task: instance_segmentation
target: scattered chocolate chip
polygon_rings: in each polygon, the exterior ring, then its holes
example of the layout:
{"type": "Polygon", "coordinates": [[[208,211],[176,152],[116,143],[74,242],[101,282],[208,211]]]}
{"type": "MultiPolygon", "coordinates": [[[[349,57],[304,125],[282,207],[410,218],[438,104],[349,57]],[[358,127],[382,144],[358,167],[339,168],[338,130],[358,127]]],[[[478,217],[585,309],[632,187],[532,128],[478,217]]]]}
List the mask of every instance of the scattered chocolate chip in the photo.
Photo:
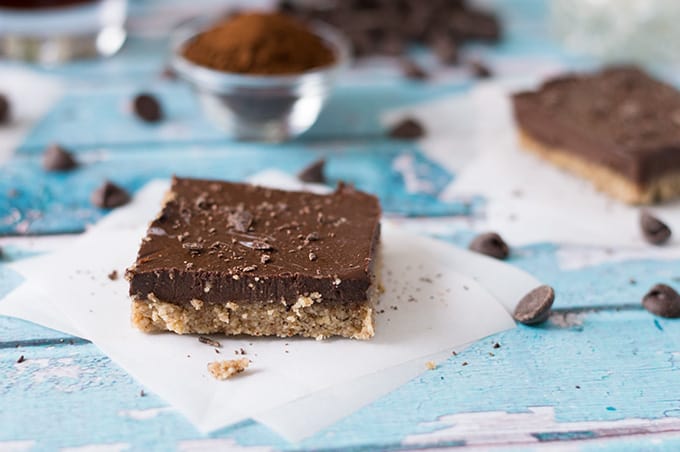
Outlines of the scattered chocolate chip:
{"type": "Polygon", "coordinates": [[[680,295],[670,286],[663,284],[658,284],[653,286],[648,293],[643,296],[642,303],[643,307],[648,311],[660,317],[672,318],[676,318],[680,317],[680,295]]]}
{"type": "Polygon", "coordinates": [[[465,366],[469,365],[468,364],[468,363],[469,362],[465,361],[460,365],[465,366]]]}
{"type": "Polygon", "coordinates": [[[403,75],[407,78],[413,80],[423,80],[427,78],[428,74],[414,61],[410,59],[402,59],[400,62],[400,67],[403,75]]]}
{"type": "Polygon", "coordinates": [[[300,181],[308,183],[317,183],[322,184],[326,183],[325,171],[325,159],[320,159],[313,162],[304,168],[299,172],[297,176],[300,181]]]}
{"type": "Polygon", "coordinates": [[[117,270],[112,270],[107,276],[109,280],[113,281],[117,280],[119,276],[117,270]]]}
{"type": "Polygon", "coordinates": [[[146,395],[144,390],[142,390],[144,389],[140,390],[139,396],[141,397],[145,397],[146,395]]]}
{"type": "Polygon", "coordinates": [[[229,214],[227,219],[228,223],[228,226],[234,229],[239,232],[247,232],[251,225],[253,221],[253,217],[251,213],[243,210],[240,210],[229,214]]]}
{"type": "Polygon", "coordinates": [[[24,355],[20,355],[20,356],[17,360],[16,362],[18,363],[22,363],[26,360],[25,359],[24,355]]]}
{"type": "Polygon", "coordinates": [[[432,49],[438,59],[443,64],[450,65],[457,63],[459,54],[458,49],[458,45],[454,39],[446,34],[439,34],[432,38],[431,43],[432,49]]]}
{"type": "Polygon", "coordinates": [[[64,148],[54,143],[53,143],[48,146],[43,154],[43,158],[42,162],[43,168],[47,171],[59,172],[66,171],[76,168],[78,165],[72,154],[64,148]]]}
{"type": "Polygon", "coordinates": [[[316,254],[314,252],[310,252],[308,255],[308,259],[311,261],[315,261],[317,258],[316,254]]]}
{"type": "Polygon", "coordinates": [[[219,348],[222,347],[221,343],[215,340],[205,336],[198,336],[198,341],[204,344],[210,345],[210,346],[219,348]]]}
{"type": "Polygon", "coordinates": [[[162,107],[156,97],[147,93],[143,93],[136,96],[133,100],[133,108],[136,115],[143,121],[152,123],[160,121],[163,117],[162,107]]]}
{"type": "Polygon", "coordinates": [[[391,128],[389,132],[389,136],[393,138],[400,139],[416,139],[422,137],[425,133],[424,127],[416,120],[412,118],[406,118],[391,128]]]}
{"type": "Polygon", "coordinates": [[[506,259],[509,255],[509,247],[499,234],[492,232],[477,235],[469,245],[470,250],[492,257],[499,259],[506,259]]]}
{"type": "Polygon", "coordinates": [[[11,116],[11,108],[10,103],[7,97],[1,94],[0,95],[0,124],[4,124],[9,123],[11,116]]]}
{"type": "Polygon", "coordinates": [[[482,62],[478,60],[473,60],[468,63],[470,70],[474,76],[480,79],[485,79],[489,78],[493,76],[493,72],[487,65],[482,62]]]}
{"type": "Polygon", "coordinates": [[[660,245],[668,241],[672,233],[670,228],[663,222],[646,211],[641,211],[639,221],[641,230],[645,240],[651,244],[660,245]]]}
{"type": "Polygon", "coordinates": [[[130,195],[124,189],[109,181],[106,181],[91,194],[91,202],[96,206],[102,208],[113,208],[121,206],[128,203],[130,200],[130,195]]]}
{"type": "Polygon", "coordinates": [[[501,344],[497,342],[496,341],[493,345],[493,348],[496,349],[500,348],[501,346],[501,344]]]}
{"type": "Polygon", "coordinates": [[[522,298],[515,309],[513,316],[517,321],[526,325],[532,325],[541,323],[548,319],[555,296],[554,291],[551,286],[543,285],[534,289],[522,298]]]}

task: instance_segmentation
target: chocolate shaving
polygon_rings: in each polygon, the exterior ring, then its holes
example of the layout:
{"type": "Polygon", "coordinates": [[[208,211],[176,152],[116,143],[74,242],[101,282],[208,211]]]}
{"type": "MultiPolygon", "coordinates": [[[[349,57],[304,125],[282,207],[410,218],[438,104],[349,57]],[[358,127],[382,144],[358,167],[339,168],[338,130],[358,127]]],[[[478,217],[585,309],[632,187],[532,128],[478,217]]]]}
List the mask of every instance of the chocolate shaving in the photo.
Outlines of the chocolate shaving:
{"type": "Polygon", "coordinates": [[[204,344],[209,345],[213,347],[221,348],[222,347],[221,343],[215,340],[205,336],[198,336],[198,341],[204,344]]]}
{"type": "Polygon", "coordinates": [[[258,240],[255,240],[251,241],[240,241],[239,243],[244,246],[252,249],[265,251],[270,250],[274,250],[274,247],[270,244],[266,242],[258,240]]]}
{"type": "Polygon", "coordinates": [[[250,212],[243,210],[239,210],[229,214],[227,219],[228,223],[228,226],[239,232],[247,232],[252,224],[253,220],[253,216],[250,212]]]}

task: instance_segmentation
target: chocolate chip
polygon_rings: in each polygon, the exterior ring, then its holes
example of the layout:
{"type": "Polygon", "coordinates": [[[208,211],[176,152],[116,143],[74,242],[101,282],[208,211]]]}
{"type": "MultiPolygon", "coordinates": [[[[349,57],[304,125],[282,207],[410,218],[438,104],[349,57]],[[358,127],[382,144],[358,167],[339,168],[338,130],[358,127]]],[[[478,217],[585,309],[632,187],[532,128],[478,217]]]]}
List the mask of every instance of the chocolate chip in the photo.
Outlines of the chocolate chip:
{"type": "Polygon", "coordinates": [[[151,123],[160,121],[163,117],[163,110],[158,100],[152,95],[147,93],[143,93],[136,96],[133,101],[133,108],[136,115],[142,120],[146,122],[151,122],[151,123]]]}
{"type": "Polygon", "coordinates": [[[117,280],[119,275],[118,274],[117,270],[112,270],[107,276],[109,280],[113,281],[117,280]]]}
{"type": "Polygon", "coordinates": [[[427,78],[428,74],[414,61],[410,59],[402,59],[400,63],[401,70],[403,75],[407,78],[413,80],[423,80],[427,78]]]}
{"type": "Polygon", "coordinates": [[[643,307],[648,311],[660,317],[672,318],[676,318],[680,317],[680,294],[668,285],[662,284],[657,284],[643,297],[642,302],[643,307]]]}
{"type": "Polygon", "coordinates": [[[432,49],[438,59],[442,64],[449,65],[454,64],[458,62],[458,55],[459,55],[457,42],[449,36],[445,34],[437,34],[431,40],[432,49]]]}
{"type": "Polygon", "coordinates": [[[325,159],[320,159],[313,162],[298,173],[298,179],[303,182],[310,183],[318,183],[322,184],[326,183],[326,180],[324,172],[325,166],[325,159]]]}
{"type": "Polygon", "coordinates": [[[663,222],[646,211],[641,211],[639,221],[642,233],[646,241],[655,245],[661,245],[668,241],[672,233],[670,228],[663,222]]]}
{"type": "Polygon", "coordinates": [[[9,122],[11,117],[11,108],[10,103],[6,96],[0,94],[0,124],[5,124],[9,122]]]}
{"type": "Polygon", "coordinates": [[[515,309],[513,316],[518,322],[528,325],[532,325],[541,323],[548,319],[555,296],[554,291],[551,286],[543,285],[534,289],[522,298],[515,309]]]}
{"type": "Polygon", "coordinates": [[[20,355],[16,362],[18,363],[22,363],[26,360],[25,359],[24,355],[20,355]]]}
{"type": "Polygon", "coordinates": [[[469,245],[470,250],[492,257],[499,259],[506,259],[509,255],[509,247],[499,234],[492,232],[477,235],[469,245]]]}
{"type": "Polygon", "coordinates": [[[46,171],[57,172],[67,171],[76,168],[78,165],[71,153],[57,144],[51,143],[46,149],[43,155],[42,165],[46,171]]]}
{"type": "Polygon", "coordinates": [[[391,128],[389,132],[389,136],[393,138],[400,139],[415,139],[419,138],[423,136],[425,132],[424,127],[416,120],[412,118],[406,118],[391,128]]]}
{"type": "Polygon", "coordinates": [[[92,205],[102,208],[113,208],[121,206],[128,203],[130,200],[130,195],[124,189],[109,181],[106,181],[92,193],[91,198],[92,205]]]}
{"type": "Polygon", "coordinates": [[[468,63],[471,71],[474,76],[480,79],[486,79],[492,77],[493,73],[489,67],[480,61],[476,60],[473,60],[468,63]]]}
{"type": "Polygon", "coordinates": [[[251,213],[243,210],[240,210],[229,214],[227,221],[228,221],[228,226],[234,229],[239,232],[247,232],[251,225],[253,221],[253,217],[251,213]]]}

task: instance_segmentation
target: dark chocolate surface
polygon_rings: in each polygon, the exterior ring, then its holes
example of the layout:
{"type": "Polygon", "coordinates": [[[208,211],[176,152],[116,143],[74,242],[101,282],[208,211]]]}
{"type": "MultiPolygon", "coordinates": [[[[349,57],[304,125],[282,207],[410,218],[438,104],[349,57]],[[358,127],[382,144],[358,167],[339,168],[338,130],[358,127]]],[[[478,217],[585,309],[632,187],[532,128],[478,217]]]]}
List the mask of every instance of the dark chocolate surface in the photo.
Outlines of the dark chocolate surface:
{"type": "Polygon", "coordinates": [[[633,67],[613,67],[591,75],[568,75],[549,80],[537,91],[517,93],[513,97],[515,118],[521,130],[539,143],[571,152],[582,158],[612,169],[636,183],[642,185],[666,173],[680,170],[680,92],[668,85],[652,78],[640,69],[633,67]]]}
{"type": "Polygon", "coordinates": [[[371,281],[374,251],[379,238],[380,207],[377,198],[342,185],[332,194],[324,195],[268,189],[245,184],[178,178],[174,178],[169,199],[158,218],[152,222],[139,250],[137,263],[128,271],[131,297],[145,299],[150,292],[164,302],[187,303],[194,299],[212,303],[225,303],[229,301],[295,301],[300,294],[320,293],[324,302],[342,302],[365,301],[371,281]]]}

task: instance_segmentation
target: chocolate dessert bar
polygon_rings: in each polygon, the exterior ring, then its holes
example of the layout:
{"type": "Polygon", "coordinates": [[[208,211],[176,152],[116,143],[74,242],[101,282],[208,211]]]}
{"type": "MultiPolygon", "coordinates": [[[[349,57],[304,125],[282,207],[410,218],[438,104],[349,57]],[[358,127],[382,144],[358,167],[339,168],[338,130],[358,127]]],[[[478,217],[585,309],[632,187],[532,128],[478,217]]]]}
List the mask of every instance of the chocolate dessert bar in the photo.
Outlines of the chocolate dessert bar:
{"type": "Polygon", "coordinates": [[[341,184],[333,194],[325,195],[277,190],[245,184],[174,177],[160,214],[151,223],[139,249],[137,261],[127,272],[132,302],[132,323],[144,332],[171,331],[181,334],[195,333],[204,334],[214,333],[288,337],[296,335],[320,339],[332,336],[367,339],[373,336],[373,304],[378,293],[378,259],[381,210],[377,198],[341,184]]]}
{"type": "Polygon", "coordinates": [[[574,173],[591,180],[598,189],[631,204],[646,204],[663,201],[680,196],[680,92],[672,87],[655,79],[636,67],[612,67],[591,75],[567,75],[547,81],[536,91],[518,93],[513,96],[514,112],[524,148],[574,173]]]}

